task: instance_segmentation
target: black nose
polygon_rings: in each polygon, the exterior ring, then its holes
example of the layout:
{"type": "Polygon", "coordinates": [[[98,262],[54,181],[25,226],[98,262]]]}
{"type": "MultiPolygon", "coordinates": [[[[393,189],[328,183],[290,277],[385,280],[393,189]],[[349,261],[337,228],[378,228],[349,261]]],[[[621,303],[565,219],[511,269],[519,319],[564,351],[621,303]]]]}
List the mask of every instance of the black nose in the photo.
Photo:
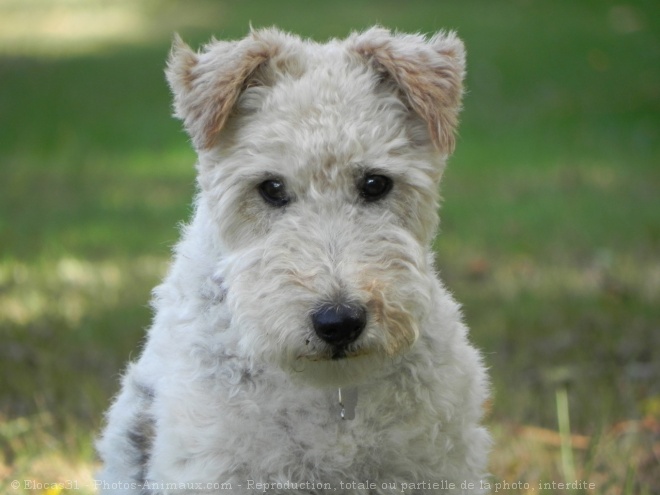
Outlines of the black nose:
{"type": "Polygon", "coordinates": [[[312,316],[312,321],[315,332],[322,340],[329,344],[340,347],[345,346],[355,341],[359,337],[366,325],[367,316],[366,311],[363,307],[356,305],[345,305],[328,304],[322,306],[315,311],[312,316]]]}

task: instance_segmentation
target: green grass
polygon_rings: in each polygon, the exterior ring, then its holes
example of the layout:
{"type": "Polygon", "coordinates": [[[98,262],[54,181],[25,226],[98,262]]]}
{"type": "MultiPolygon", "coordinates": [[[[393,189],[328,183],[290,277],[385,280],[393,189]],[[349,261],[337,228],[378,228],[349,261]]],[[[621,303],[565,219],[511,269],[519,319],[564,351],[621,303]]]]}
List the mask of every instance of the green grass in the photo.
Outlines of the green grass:
{"type": "MultiPolygon", "coordinates": [[[[660,116],[660,6],[641,0],[624,5],[607,1],[411,2],[348,0],[329,2],[149,1],[113,3],[124,19],[113,32],[77,38],[73,27],[62,37],[46,29],[54,15],[88,14],[102,19],[108,4],[94,0],[65,2],[59,12],[43,0],[5,1],[0,6],[0,359],[0,491],[34,493],[8,488],[12,479],[36,479],[48,482],[75,479],[90,484],[94,459],[92,442],[126,359],[136,355],[150,318],[148,294],[164,272],[179,222],[188,219],[194,186],[194,156],[179,123],[170,118],[170,102],[162,71],[172,31],[176,30],[195,45],[210,38],[243,36],[250,20],[254,26],[276,25],[321,40],[378,23],[404,30],[431,32],[442,27],[455,28],[466,42],[469,56],[468,87],[458,145],[443,182],[442,230],[435,244],[442,278],[461,301],[476,344],[483,349],[493,378],[494,396],[489,421],[497,442],[492,464],[493,480],[528,481],[542,494],[538,481],[563,481],[562,469],[599,485],[595,493],[659,493],[658,462],[651,450],[660,420],[660,116]],[[561,435],[557,426],[557,411],[565,418],[561,435]],[[572,459],[568,454],[569,429],[573,437],[572,459]]],[[[506,493],[527,493],[520,487],[506,493]]]]}

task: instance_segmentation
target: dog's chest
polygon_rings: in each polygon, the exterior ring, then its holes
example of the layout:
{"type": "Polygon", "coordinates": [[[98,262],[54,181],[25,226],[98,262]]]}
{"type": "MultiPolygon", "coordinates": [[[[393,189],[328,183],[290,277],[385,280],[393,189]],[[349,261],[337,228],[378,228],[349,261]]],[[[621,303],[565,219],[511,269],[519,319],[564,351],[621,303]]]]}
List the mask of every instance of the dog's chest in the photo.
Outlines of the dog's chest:
{"type": "MultiPolygon", "coordinates": [[[[402,475],[396,466],[402,466],[401,457],[407,455],[419,470],[425,462],[424,449],[429,448],[428,433],[423,428],[411,426],[411,419],[398,414],[394,404],[384,401],[385,394],[380,390],[363,391],[355,409],[355,419],[342,419],[337,389],[307,391],[290,395],[282,392],[261,403],[260,407],[254,409],[252,417],[242,416],[251,424],[243,440],[244,464],[251,467],[245,476],[271,479],[277,475],[272,464],[275,458],[278,472],[284,464],[288,471],[303,476],[320,479],[330,479],[339,473],[350,474],[355,479],[378,476],[382,479],[402,475]]],[[[234,451],[231,455],[236,456],[239,452],[234,451]]]]}

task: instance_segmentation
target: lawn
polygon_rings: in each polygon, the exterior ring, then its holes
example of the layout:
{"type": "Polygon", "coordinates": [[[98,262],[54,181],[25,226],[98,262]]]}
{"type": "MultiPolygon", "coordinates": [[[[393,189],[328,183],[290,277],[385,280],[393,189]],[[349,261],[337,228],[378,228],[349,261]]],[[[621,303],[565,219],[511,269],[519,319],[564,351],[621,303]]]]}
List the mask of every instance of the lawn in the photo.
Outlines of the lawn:
{"type": "Polygon", "coordinates": [[[456,28],[468,48],[467,92],[457,148],[444,178],[441,232],[435,243],[440,274],[463,305],[473,340],[483,351],[492,375],[494,393],[487,421],[497,440],[490,469],[501,493],[660,494],[660,5],[642,0],[622,4],[608,1],[392,1],[340,0],[326,2],[115,0],[0,0],[0,374],[0,493],[92,493],[95,464],[93,441],[126,360],[136,355],[150,319],[149,292],[163,274],[180,224],[189,217],[194,184],[194,155],[179,123],[170,117],[170,101],[162,70],[174,30],[196,46],[213,36],[230,38],[244,35],[249,26],[278,26],[321,41],[378,23],[407,32],[456,28]],[[561,489],[555,483],[586,480],[594,487],[561,489]]]}

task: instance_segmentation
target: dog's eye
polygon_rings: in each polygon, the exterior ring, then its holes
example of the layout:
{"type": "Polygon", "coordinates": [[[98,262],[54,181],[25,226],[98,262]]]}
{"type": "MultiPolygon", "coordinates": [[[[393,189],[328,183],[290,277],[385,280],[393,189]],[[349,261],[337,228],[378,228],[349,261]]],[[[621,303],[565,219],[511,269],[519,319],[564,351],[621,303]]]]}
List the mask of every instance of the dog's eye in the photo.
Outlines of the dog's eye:
{"type": "Polygon", "coordinates": [[[273,206],[282,207],[288,204],[290,200],[283,181],[276,179],[263,181],[259,186],[259,191],[264,200],[273,206]]]}
{"type": "Polygon", "coordinates": [[[367,175],[364,179],[361,185],[361,196],[367,201],[375,201],[384,197],[392,188],[393,183],[390,178],[380,175],[367,175]]]}

